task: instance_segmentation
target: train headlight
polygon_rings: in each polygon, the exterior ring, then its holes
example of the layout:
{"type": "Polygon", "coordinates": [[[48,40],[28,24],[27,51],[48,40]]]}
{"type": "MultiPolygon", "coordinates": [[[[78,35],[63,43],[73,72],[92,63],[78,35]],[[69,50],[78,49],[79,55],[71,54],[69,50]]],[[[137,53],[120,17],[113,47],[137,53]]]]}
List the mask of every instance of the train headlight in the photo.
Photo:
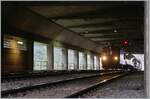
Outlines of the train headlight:
{"type": "Polygon", "coordinates": [[[117,56],[116,56],[114,56],[114,60],[116,60],[117,62],[118,58],[117,56]]]}
{"type": "Polygon", "coordinates": [[[107,56],[102,56],[102,60],[105,61],[107,60],[107,56]]]}

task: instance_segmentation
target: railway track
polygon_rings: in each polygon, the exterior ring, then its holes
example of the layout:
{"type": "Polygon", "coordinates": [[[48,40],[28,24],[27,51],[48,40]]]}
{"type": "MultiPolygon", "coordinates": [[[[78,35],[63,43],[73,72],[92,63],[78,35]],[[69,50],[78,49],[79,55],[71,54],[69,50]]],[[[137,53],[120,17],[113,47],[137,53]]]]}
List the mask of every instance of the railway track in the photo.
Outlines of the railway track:
{"type": "Polygon", "coordinates": [[[128,75],[122,77],[111,82],[106,84],[106,82],[104,86],[99,86],[92,88],[90,88],[92,89],[84,92],[85,93],[79,94],[76,96],[73,97],[80,98],[145,98],[146,94],[145,96],[144,89],[144,73],[139,71],[132,73],[128,75]]]}
{"type": "Polygon", "coordinates": [[[110,82],[111,81],[116,79],[122,76],[126,75],[126,73],[124,74],[122,74],[114,76],[111,78],[105,79],[99,82],[89,86],[87,88],[80,90],[79,91],[69,95],[64,98],[76,98],[85,93],[91,90],[92,90],[97,87],[101,85],[103,85],[110,82]]]}
{"type": "Polygon", "coordinates": [[[82,77],[74,78],[60,81],[51,83],[46,83],[32,86],[24,87],[16,89],[9,90],[3,91],[1,93],[2,97],[10,97],[12,98],[17,97],[34,98],[41,98],[58,97],[56,98],[66,97],[70,98],[72,97],[76,97],[81,94],[97,86],[105,83],[114,79],[122,76],[127,74],[128,73],[116,72],[115,73],[111,72],[113,73],[101,74],[92,76],[82,77]]]}
{"type": "MultiPolygon", "coordinates": [[[[66,74],[54,76],[47,76],[35,78],[31,76],[30,78],[25,78],[21,77],[23,78],[10,79],[2,80],[1,86],[1,90],[3,91],[12,89],[16,89],[29,86],[34,86],[46,83],[52,83],[61,81],[71,79],[86,77],[91,76],[102,75],[107,73],[111,73],[112,72],[107,72],[105,73],[84,73],[70,74],[66,74]]],[[[114,74],[114,72],[118,72],[118,71],[112,71],[114,74]]],[[[120,72],[122,71],[119,71],[119,73],[120,72]]]]}

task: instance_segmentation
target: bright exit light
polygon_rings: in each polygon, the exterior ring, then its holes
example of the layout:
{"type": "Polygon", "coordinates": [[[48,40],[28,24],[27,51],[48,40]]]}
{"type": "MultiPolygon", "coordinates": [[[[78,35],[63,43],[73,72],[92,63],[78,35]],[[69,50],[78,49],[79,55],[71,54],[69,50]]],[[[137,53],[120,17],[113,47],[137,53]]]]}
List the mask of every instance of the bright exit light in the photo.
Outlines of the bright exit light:
{"type": "Polygon", "coordinates": [[[23,42],[21,41],[16,42],[21,45],[23,45],[23,42]]]}
{"type": "Polygon", "coordinates": [[[118,60],[118,57],[116,56],[115,55],[114,60],[118,60]]]}
{"type": "Polygon", "coordinates": [[[104,61],[108,60],[107,59],[107,56],[103,56],[102,59],[104,61]]]}

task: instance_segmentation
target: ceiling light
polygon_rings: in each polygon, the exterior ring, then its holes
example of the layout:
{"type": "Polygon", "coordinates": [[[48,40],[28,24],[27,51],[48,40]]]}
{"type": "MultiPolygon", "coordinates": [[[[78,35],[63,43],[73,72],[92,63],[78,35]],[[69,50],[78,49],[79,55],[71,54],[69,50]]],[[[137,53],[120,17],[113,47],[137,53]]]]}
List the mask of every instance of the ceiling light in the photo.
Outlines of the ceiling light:
{"type": "Polygon", "coordinates": [[[114,32],[116,33],[117,31],[115,28],[114,32]]]}
{"type": "Polygon", "coordinates": [[[17,41],[18,44],[23,45],[23,42],[21,41],[17,41]]]}

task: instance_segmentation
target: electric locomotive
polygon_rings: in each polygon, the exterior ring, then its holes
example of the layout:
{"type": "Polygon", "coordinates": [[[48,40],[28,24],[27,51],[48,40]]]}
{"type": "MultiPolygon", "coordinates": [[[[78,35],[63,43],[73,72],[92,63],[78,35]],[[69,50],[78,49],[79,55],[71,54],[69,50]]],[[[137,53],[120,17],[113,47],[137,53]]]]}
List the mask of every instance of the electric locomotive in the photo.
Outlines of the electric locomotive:
{"type": "Polygon", "coordinates": [[[120,61],[120,52],[119,48],[112,46],[106,46],[108,47],[104,47],[102,53],[101,57],[102,61],[102,67],[105,69],[116,69],[121,67],[119,67],[120,61]]]}

